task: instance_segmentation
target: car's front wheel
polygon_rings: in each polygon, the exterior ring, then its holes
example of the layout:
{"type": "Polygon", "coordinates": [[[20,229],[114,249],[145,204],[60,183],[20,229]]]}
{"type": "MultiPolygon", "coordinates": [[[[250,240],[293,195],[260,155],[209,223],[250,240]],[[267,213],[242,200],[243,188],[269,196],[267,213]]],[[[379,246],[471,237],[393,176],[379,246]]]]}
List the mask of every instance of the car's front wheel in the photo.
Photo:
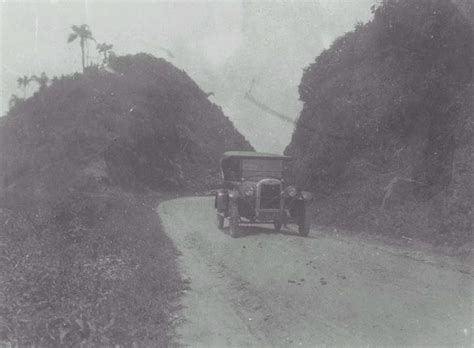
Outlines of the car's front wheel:
{"type": "Polygon", "coordinates": [[[230,234],[231,237],[235,238],[239,237],[240,233],[239,225],[240,215],[239,217],[238,207],[235,203],[230,206],[229,226],[230,234]]]}
{"type": "Polygon", "coordinates": [[[299,219],[298,228],[299,235],[304,237],[308,236],[310,230],[311,224],[311,215],[308,207],[304,206],[302,209],[301,214],[299,219]]]}
{"type": "Polygon", "coordinates": [[[224,227],[224,216],[220,214],[217,214],[217,225],[218,229],[222,230],[224,227]]]}
{"type": "Polygon", "coordinates": [[[279,220],[275,220],[274,223],[274,229],[276,233],[279,233],[281,230],[282,226],[282,222],[279,220]]]}

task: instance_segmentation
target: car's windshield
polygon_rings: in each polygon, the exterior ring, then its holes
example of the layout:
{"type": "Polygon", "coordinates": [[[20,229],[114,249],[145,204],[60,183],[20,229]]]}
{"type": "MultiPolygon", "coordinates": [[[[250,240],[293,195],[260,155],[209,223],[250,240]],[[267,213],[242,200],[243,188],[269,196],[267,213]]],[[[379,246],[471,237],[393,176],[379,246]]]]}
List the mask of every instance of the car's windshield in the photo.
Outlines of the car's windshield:
{"type": "Polygon", "coordinates": [[[250,158],[242,159],[241,169],[242,167],[242,177],[246,180],[259,180],[265,178],[273,178],[282,179],[282,159],[270,159],[250,158]]]}

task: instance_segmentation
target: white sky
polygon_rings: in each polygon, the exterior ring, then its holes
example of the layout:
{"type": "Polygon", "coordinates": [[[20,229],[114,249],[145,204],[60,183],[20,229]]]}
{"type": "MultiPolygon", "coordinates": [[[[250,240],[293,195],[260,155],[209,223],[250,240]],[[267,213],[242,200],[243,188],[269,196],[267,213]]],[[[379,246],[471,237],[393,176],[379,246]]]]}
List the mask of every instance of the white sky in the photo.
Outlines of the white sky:
{"type": "MultiPolygon", "coordinates": [[[[352,29],[355,22],[370,20],[370,6],[378,0],[349,0],[275,1],[210,1],[134,2],[130,1],[32,1],[28,2],[8,1],[0,3],[1,34],[0,39],[0,80],[0,114],[5,114],[11,93],[22,95],[16,84],[17,77],[45,72],[49,77],[72,73],[81,69],[79,45],[75,42],[70,44],[66,42],[71,25],[88,23],[97,41],[112,43],[117,54],[130,54],[145,52],[164,57],[186,72],[206,91],[215,92],[213,101],[222,106],[225,113],[258,150],[282,152],[290,139],[293,127],[263,112],[242,98],[253,77],[257,81],[253,94],[270,107],[295,119],[301,107],[298,98],[297,89],[303,69],[338,36],[352,29]],[[171,50],[175,58],[168,57],[160,47],[171,50]]],[[[90,59],[98,62],[99,56],[91,44],[90,59]]],[[[30,96],[36,87],[30,87],[30,96]]]]}

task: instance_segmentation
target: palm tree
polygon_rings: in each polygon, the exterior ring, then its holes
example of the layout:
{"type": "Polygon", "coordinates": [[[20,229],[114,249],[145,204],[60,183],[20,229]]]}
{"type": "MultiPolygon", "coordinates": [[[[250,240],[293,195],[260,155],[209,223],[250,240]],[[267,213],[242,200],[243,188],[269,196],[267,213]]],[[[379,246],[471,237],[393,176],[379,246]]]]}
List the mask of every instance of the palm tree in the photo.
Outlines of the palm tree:
{"type": "Polygon", "coordinates": [[[25,100],[26,98],[26,88],[29,83],[30,83],[32,79],[25,75],[22,77],[17,79],[18,86],[19,88],[23,88],[23,94],[25,100]]]}
{"type": "Polygon", "coordinates": [[[40,91],[47,87],[47,83],[49,82],[49,79],[45,73],[46,72],[42,72],[40,76],[38,77],[34,75],[33,77],[32,75],[32,80],[36,81],[39,85],[39,89],[40,91]]]}
{"type": "Polygon", "coordinates": [[[98,52],[103,54],[103,64],[106,64],[107,62],[107,54],[113,47],[113,45],[112,44],[102,43],[101,44],[97,44],[97,48],[98,52]]]}
{"type": "Polygon", "coordinates": [[[69,34],[68,41],[69,44],[77,38],[79,38],[79,42],[81,50],[82,66],[84,72],[85,68],[85,47],[87,43],[88,40],[92,40],[95,41],[95,40],[92,35],[92,33],[89,29],[89,27],[87,24],[83,24],[80,26],[73,25],[71,28],[73,32],[69,34]]]}

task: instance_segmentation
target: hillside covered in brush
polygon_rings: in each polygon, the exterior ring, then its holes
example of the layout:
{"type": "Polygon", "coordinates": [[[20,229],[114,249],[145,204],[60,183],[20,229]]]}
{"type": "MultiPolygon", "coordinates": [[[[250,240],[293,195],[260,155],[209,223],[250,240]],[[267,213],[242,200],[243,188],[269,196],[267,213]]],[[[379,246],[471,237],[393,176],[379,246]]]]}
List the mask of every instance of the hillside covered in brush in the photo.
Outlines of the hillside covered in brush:
{"type": "Polygon", "coordinates": [[[388,0],[373,8],[374,19],[366,24],[358,24],[354,30],[339,38],[310,65],[306,68],[299,88],[300,96],[304,106],[286,153],[296,157],[294,175],[299,183],[315,192],[318,199],[316,220],[323,224],[354,230],[374,231],[419,238],[435,242],[463,243],[469,240],[472,234],[474,191],[473,144],[474,130],[472,69],[474,65],[473,44],[473,27],[474,9],[470,1],[418,0],[388,0]]]}
{"type": "Polygon", "coordinates": [[[84,73],[54,79],[50,85],[43,84],[33,96],[25,100],[17,99],[7,116],[0,118],[0,250],[2,257],[0,268],[1,287],[0,292],[0,342],[23,346],[57,347],[92,346],[170,346],[181,292],[187,285],[179,274],[176,248],[162,229],[155,210],[164,195],[190,190],[199,191],[213,184],[219,174],[218,159],[224,150],[252,149],[249,144],[221,111],[187,75],[164,60],[143,54],[133,56],[110,57],[109,68],[87,67],[84,73]]]}
{"type": "Polygon", "coordinates": [[[0,160],[5,188],[13,185],[25,187],[35,186],[33,191],[82,184],[90,180],[112,185],[146,187],[154,189],[173,189],[205,186],[211,182],[218,172],[218,159],[223,151],[233,149],[252,149],[249,144],[217,106],[209,101],[206,95],[188,75],[164,60],[145,54],[139,54],[134,56],[111,57],[107,71],[91,67],[84,73],[55,79],[49,87],[43,88],[25,101],[18,102],[0,122],[0,160]]]}

